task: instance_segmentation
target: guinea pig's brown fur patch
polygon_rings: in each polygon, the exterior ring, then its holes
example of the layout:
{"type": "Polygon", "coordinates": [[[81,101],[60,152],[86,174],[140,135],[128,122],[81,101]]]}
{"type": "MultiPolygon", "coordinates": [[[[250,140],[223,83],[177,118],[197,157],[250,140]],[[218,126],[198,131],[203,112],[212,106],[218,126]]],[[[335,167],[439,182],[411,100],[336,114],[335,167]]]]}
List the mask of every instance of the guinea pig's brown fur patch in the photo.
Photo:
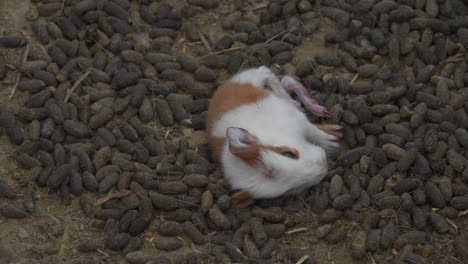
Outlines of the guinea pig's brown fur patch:
{"type": "Polygon", "coordinates": [[[244,208],[252,204],[253,204],[254,201],[251,199],[250,194],[246,191],[242,191],[242,190],[233,194],[231,200],[231,207],[234,208],[244,208]]]}
{"type": "Polygon", "coordinates": [[[294,148],[292,148],[285,146],[265,146],[264,148],[275,152],[281,155],[286,152],[290,152],[294,155],[293,159],[299,159],[300,154],[298,150],[294,148]]]}
{"type": "Polygon", "coordinates": [[[209,147],[211,150],[211,156],[214,161],[219,162],[220,162],[221,156],[222,151],[225,143],[226,142],[226,138],[224,137],[220,137],[211,136],[208,140],[209,147]]]}
{"type": "Polygon", "coordinates": [[[299,159],[300,152],[296,149],[285,146],[273,146],[269,145],[251,144],[253,145],[248,145],[244,147],[238,147],[230,146],[229,148],[230,152],[238,157],[251,166],[258,166],[261,162],[261,152],[268,150],[275,152],[281,155],[286,152],[290,152],[295,156],[291,159],[299,159]]]}
{"type": "Polygon", "coordinates": [[[257,88],[253,85],[249,83],[245,84],[241,84],[238,82],[229,81],[217,89],[212,98],[209,105],[209,110],[207,114],[207,131],[210,132],[215,122],[220,119],[223,114],[231,110],[240,106],[249,104],[254,103],[270,95],[272,93],[265,89],[257,88]]]}
{"type": "Polygon", "coordinates": [[[255,166],[259,164],[261,155],[260,154],[262,150],[263,146],[256,144],[251,144],[253,145],[248,145],[244,147],[237,147],[231,146],[229,147],[229,151],[234,155],[235,155],[251,166],[255,166]]]}
{"type": "MultiPolygon", "coordinates": [[[[212,157],[215,162],[220,162],[221,155],[226,139],[225,137],[220,137],[210,136],[215,122],[221,118],[223,114],[240,106],[254,103],[270,95],[271,91],[264,89],[255,88],[252,84],[242,84],[238,82],[228,81],[218,88],[210,101],[207,117],[206,129],[208,136],[208,142],[209,146],[212,151],[212,157]]],[[[292,159],[298,159],[300,154],[297,150],[286,146],[268,146],[253,144],[241,148],[239,147],[230,147],[230,151],[248,164],[252,166],[259,164],[260,160],[260,154],[262,150],[270,150],[280,154],[289,151],[294,155],[292,159]]],[[[321,124],[317,126],[324,131],[331,134],[335,134],[335,131],[327,126],[329,124],[321,124]]]]}
{"type": "Polygon", "coordinates": [[[323,131],[329,134],[336,136],[338,138],[342,138],[341,132],[337,131],[332,128],[333,126],[333,124],[321,123],[323,124],[316,124],[317,127],[323,131]]]}
{"type": "Polygon", "coordinates": [[[224,137],[218,137],[210,136],[215,122],[220,119],[223,114],[233,109],[243,105],[254,103],[270,95],[271,92],[265,89],[260,89],[255,87],[251,84],[241,84],[238,82],[228,81],[217,89],[210,101],[207,117],[206,129],[208,136],[208,143],[212,152],[212,159],[219,162],[221,154],[226,138],[224,137]]]}

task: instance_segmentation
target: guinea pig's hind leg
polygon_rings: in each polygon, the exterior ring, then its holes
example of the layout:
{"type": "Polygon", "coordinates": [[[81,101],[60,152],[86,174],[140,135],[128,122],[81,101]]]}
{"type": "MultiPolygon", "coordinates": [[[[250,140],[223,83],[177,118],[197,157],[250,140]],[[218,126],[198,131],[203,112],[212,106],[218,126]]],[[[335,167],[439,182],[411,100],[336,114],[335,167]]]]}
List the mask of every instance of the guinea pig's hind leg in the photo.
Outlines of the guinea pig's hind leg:
{"type": "Polygon", "coordinates": [[[288,100],[292,103],[297,107],[302,110],[301,107],[300,103],[293,99],[290,95],[290,91],[284,87],[279,79],[275,75],[267,77],[266,82],[270,85],[268,86],[272,89],[273,93],[288,100]]]}
{"type": "Polygon", "coordinates": [[[254,203],[253,199],[250,198],[250,194],[246,191],[238,191],[231,196],[231,207],[234,208],[244,208],[254,203]]]}
{"type": "Polygon", "coordinates": [[[315,100],[310,97],[305,87],[297,80],[291,76],[287,75],[282,78],[281,83],[289,93],[293,92],[298,95],[298,96],[303,103],[305,108],[310,111],[316,115],[320,117],[330,117],[331,113],[323,106],[321,105],[315,100]]]}
{"type": "Polygon", "coordinates": [[[265,66],[258,67],[259,73],[262,77],[264,81],[264,85],[268,85],[268,86],[273,92],[275,94],[288,100],[291,100],[296,105],[300,107],[300,104],[293,99],[290,95],[290,91],[283,86],[280,79],[277,76],[271,69],[265,66]]]}

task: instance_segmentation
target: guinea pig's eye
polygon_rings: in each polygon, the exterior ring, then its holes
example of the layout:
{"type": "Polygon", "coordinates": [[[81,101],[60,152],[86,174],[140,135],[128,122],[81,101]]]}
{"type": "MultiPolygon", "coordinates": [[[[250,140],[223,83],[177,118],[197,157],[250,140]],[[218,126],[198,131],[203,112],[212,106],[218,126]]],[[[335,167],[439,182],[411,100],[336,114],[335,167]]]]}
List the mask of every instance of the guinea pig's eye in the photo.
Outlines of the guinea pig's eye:
{"type": "Polygon", "coordinates": [[[283,156],[293,159],[297,159],[297,155],[290,151],[285,151],[281,153],[283,156]]]}

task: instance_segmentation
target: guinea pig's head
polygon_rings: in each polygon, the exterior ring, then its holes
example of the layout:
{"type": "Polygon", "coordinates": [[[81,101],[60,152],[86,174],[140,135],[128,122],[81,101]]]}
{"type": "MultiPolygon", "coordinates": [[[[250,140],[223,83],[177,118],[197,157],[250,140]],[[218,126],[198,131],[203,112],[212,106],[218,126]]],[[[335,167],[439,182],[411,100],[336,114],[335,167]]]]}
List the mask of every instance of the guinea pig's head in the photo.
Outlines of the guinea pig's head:
{"type": "Polygon", "coordinates": [[[229,152],[238,159],[238,164],[243,164],[247,168],[250,175],[246,176],[249,180],[250,187],[264,193],[260,193],[256,196],[269,197],[275,197],[287,192],[294,188],[306,188],[318,183],[326,176],[328,171],[327,166],[326,152],[322,147],[315,145],[303,138],[286,139],[273,143],[268,143],[255,135],[244,129],[235,127],[229,127],[226,132],[229,152]],[[255,186],[255,184],[260,185],[262,188],[255,186]]]}

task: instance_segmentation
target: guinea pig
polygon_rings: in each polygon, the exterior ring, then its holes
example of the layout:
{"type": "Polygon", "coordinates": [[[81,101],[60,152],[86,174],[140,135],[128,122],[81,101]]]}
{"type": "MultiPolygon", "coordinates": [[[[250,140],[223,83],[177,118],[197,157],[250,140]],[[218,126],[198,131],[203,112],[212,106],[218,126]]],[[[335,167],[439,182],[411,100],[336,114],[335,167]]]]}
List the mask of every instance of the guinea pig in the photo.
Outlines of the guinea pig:
{"type": "Polygon", "coordinates": [[[330,113],[309,96],[305,88],[294,77],[286,75],[281,80],[266,66],[240,71],[225,82],[215,91],[209,104],[206,130],[210,149],[214,160],[220,164],[225,178],[232,189],[238,191],[232,198],[232,207],[243,207],[252,203],[254,199],[268,199],[297,193],[319,183],[328,174],[326,150],[335,149],[339,147],[338,139],[342,137],[341,126],[331,124],[318,126],[311,123],[299,103],[289,95],[294,92],[298,96],[306,108],[317,116],[328,117],[330,113]]]}

